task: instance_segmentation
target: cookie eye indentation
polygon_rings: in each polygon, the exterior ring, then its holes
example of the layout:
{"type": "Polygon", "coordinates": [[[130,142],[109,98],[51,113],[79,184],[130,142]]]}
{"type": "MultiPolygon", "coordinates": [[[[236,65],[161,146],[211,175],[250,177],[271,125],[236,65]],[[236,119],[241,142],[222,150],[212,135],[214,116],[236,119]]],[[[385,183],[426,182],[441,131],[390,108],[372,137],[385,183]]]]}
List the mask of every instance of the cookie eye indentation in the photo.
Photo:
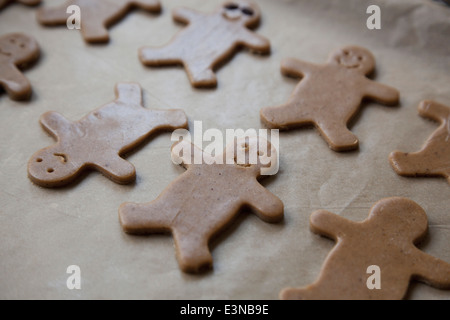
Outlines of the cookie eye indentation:
{"type": "Polygon", "coordinates": [[[254,10],[250,8],[245,7],[241,9],[242,13],[248,16],[253,16],[254,14],[254,10]]]}
{"type": "Polygon", "coordinates": [[[235,10],[239,8],[239,6],[238,5],[233,3],[228,3],[230,4],[225,5],[225,9],[230,10],[235,10]]]}
{"type": "Polygon", "coordinates": [[[12,39],[9,40],[10,43],[15,44],[16,42],[16,40],[12,38],[12,39]]]}
{"type": "Polygon", "coordinates": [[[37,157],[36,162],[39,163],[43,162],[43,159],[42,158],[38,158],[37,157]]]}
{"type": "Polygon", "coordinates": [[[50,168],[48,169],[47,170],[48,173],[53,173],[54,171],[54,169],[52,168],[50,168]]]}

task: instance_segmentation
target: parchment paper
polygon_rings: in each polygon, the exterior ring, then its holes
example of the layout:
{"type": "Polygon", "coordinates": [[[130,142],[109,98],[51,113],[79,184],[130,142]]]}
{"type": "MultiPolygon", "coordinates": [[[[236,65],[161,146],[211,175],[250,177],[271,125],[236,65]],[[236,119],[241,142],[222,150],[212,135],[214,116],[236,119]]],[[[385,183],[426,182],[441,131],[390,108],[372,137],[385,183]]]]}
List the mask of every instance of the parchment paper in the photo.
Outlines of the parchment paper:
{"type": "MultiPolygon", "coordinates": [[[[417,106],[422,99],[433,99],[450,105],[450,8],[429,0],[334,0],[258,0],[264,16],[257,32],[271,40],[273,50],[271,56],[261,57],[243,51],[218,71],[219,87],[212,90],[192,90],[183,68],[146,68],[138,61],[137,51],[142,45],[158,46],[166,43],[183,27],[172,22],[171,9],[181,5],[207,12],[212,11],[222,1],[184,0],[162,0],[164,11],[158,16],[137,10],[110,29],[111,41],[108,45],[86,45],[78,32],[64,27],[44,28],[36,22],[35,9],[14,3],[0,12],[0,33],[24,32],[36,37],[43,53],[39,62],[25,73],[33,86],[34,93],[31,102],[12,102],[3,91],[0,95],[0,299],[277,299],[280,290],[286,287],[300,287],[313,283],[334,243],[309,231],[309,216],[316,209],[326,209],[355,221],[366,219],[371,206],[380,199],[393,196],[408,197],[422,206],[429,216],[429,235],[419,248],[450,263],[450,187],[444,178],[402,178],[395,174],[388,161],[388,154],[395,150],[416,152],[438,125],[417,115],[417,106]],[[281,167],[278,175],[261,182],[285,203],[285,221],[278,224],[266,224],[251,214],[243,213],[230,229],[212,243],[214,269],[208,273],[196,276],[184,274],[178,269],[171,235],[131,236],[123,233],[118,220],[118,207],[124,202],[147,202],[156,198],[168,184],[185,171],[170,161],[170,132],[157,136],[127,157],[137,168],[137,183],[126,186],[117,185],[97,172],[91,172],[69,187],[58,189],[44,189],[33,184],[27,177],[27,161],[36,150],[55,143],[40,127],[38,119],[44,112],[52,110],[62,113],[71,121],[114,99],[114,84],[123,81],[138,81],[145,90],[144,100],[146,108],[183,108],[191,121],[202,120],[204,129],[262,128],[258,113],[262,107],[279,105],[287,101],[298,80],[282,77],[279,62],[287,56],[322,64],[333,49],[350,44],[364,46],[373,52],[377,60],[375,80],[397,88],[402,93],[399,107],[390,107],[368,102],[350,127],[361,140],[360,150],[348,153],[334,153],[314,129],[301,129],[280,134],[281,167]],[[382,30],[368,30],[366,8],[372,4],[380,5],[382,13],[382,30]],[[81,266],[82,290],[68,290],[66,268],[71,265],[81,266]]],[[[450,299],[450,291],[439,290],[414,282],[406,297],[412,299],[450,299]]],[[[45,0],[44,4],[50,6],[64,2],[45,0]]]]}

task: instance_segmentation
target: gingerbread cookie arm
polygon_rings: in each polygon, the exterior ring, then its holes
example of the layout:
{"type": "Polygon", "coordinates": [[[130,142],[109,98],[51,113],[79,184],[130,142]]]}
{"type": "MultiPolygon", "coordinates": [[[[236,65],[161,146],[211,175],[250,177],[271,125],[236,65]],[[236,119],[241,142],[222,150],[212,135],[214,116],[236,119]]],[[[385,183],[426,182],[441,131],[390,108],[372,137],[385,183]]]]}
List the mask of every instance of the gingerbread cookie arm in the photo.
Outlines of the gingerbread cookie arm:
{"type": "Polygon", "coordinates": [[[344,233],[349,233],[350,229],[349,227],[352,222],[340,216],[330,212],[323,210],[318,210],[311,215],[310,220],[310,227],[313,232],[338,241],[339,236],[344,233]]]}
{"type": "Polygon", "coordinates": [[[136,171],[134,166],[128,161],[122,158],[112,151],[110,154],[101,153],[99,161],[95,161],[91,165],[95,167],[99,171],[107,177],[113,181],[119,184],[128,184],[136,180],[136,171]]]}
{"type": "Polygon", "coordinates": [[[194,10],[184,7],[177,7],[179,8],[175,8],[172,12],[172,16],[174,20],[174,21],[186,24],[188,24],[200,16],[202,14],[194,10]]]}
{"type": "Polygon", "coordinates": [[[3,66],[2,75],[4,78],[0,80],[0,82],[10,98],[14,100],[27,100],[30,98],[32,91],[30,83],[26,77],[13,65],[9,65],[7,66],[3,66]]]}
{"type": "MultiPolygon", "coordinates": [[[[436,121],[442,124],[443,123],[450,123],[450,109],[447,107],[441,104],[434,101],[424,100],[419,106],[419,114],[423,117],[436,121]]],[[[450,131],[449,129],[449,133],[450,135],[450,131]]]]}
{"type": "Polygon", "coordinates": [[[67,21],[68,17],[69,17],[67,13],[67,6],[57,6],[59,7],[55,7],[43,8],[37,11],[37,19],[40,24],[48,26],[53,26],[63,24],[67,21]]]}
{"type": "Polygon", "coordinates": [[[365,97],[372,99],[380,103],[387,105],[394,105],[398,104],[400,97],[399,99],[400,94],[396,89],[380,83],[367,79],[366,87],[365,92],[365,97]]]}
{"type": "Polygon", "coordinates": [[[282,61],[281,66],[281,71],[283,75],[290,77],[297,78],[306,76],[308,74],[313,72],[316,67],[315,65],[307,62],[302,61],[298,59],[292,58],[287,58],[282,61]]]}
{"type": "Polygon", "coordinates": [[[266,38],[255,33],[247,29],[243,29],[240,34],[239,37],[239,43],[244,46],[248,47],[251,51],[262,54],[269,54],[271,50],[271,48],[270,41],[266,38]]]}
{"type": "Polygon", "coordinates": [[[427,283],[434,287],[439,288],[446,289],[450,289],[450,264],[443,261],[439,259],[429,255],[415,248],[414,255],[413,276],[419,280],[423,282],[427,283]]]}
{"type": "Polygon", "coordinates": [[[153,12],[157,13],[161,11],[161,5],[159,1],[157,0],[132,0],[130,1],[133,6],[140,8],[146,11],[153,12]]]}
{"type": "Polygon", "coordinates": [[[41,0],[16,0],[19,2],[25,5],[32,6],[33,6],[37,5],[41,3],[41,0]]]}
{"type": "Polygon", "coordinates": [[[282,201],[268,190],[262,186],[257,182],[253,184],[255,185],[250,188],[249,192],[246,196],[247,200],[246,203],[254,212],[259,218],[266,222],[276,223],[282,220],[284,215],[284,206],[282,201]]]}

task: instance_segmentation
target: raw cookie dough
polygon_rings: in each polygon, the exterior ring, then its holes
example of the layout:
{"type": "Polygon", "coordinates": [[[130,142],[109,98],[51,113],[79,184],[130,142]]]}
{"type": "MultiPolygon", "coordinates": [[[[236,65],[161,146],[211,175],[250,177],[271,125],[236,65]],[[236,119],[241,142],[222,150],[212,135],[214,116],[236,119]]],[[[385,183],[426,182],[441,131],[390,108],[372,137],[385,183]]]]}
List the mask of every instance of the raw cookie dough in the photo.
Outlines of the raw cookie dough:
{"type": "Polygon", "coordinates": [[[9,3],[16,2],[26,5],[30,6],[34,6],[40,4],[41,2],[41,0],[0,0],[0,10],[7,6],[9,3]]]}
{"type": "Polygon", "coordinates": [[[423,117],[439,122],[440,126],[431,136],[420,151],[413,153],[393,152],[389,158],[391,165],[398,174],[404,176],[444,176],[450,184],[450,108],[433,101],[423,101],[419,107],[419,114],[423,117]]]}
{"type": "Polygon", "coordinates": [[[30,98],[32,93],[31,85],[27,79],[18,68],[34,63],[39,57],[40,51],[38,44],[35,39],[27,35],[19,33],[14,33],[10,34],[7,34],[0,37],[0,86],[2,86],[12,100],[26,100],[30,98]]]}
{"type": "Polygon", "coordinates": [[[205,14],[186,8],[179,8],[174,10],[173,15],[174,20],[189,25],[178,34],[174,38],[168,45],[158,48],[145,47],[140,49],[139,54],[140,61],[146,66],[158,66],[182,64],[185,68],[191,83],[195,87],[217,87],[217,80],[214,69],[227,60],[231,58],[240,47],[246,47],[254,52],[264,54],[270,53],[270,41],[248,29],[253,28],[259,24],[261,13],[257,4],[250,0],[234,0],[226,2],[211,14],[205,14]]]}
{"type": "Polygon", "coordinates": [[[364,98],[369,98],[387,105],[398,104],[399,94],[397,90],[371,80],[365,77],[374,71],[375,65],[375,58],[367,49],[355,46],[349,46],[332,52],[326,65],[316,65],[296,59],[285,59],[282,63],[282,73],[287,76],[302,78],[293,93],[288,103],[281,106],[265,108],[261,110],[261,120],[268,127],[274,129],[288,129],[310,125],[314,124],[333,151],[345,151],[357,149],[359,145],[358,138],[348,129],[347,125],[359,109],[364,98]]]}
{"type": "Polygon", "coordinates": [[[328,300],[396,300],[404,298],[412,278],[426,283],[434,287],[446,289],[450,289],[450,264],[429,255],[414,246],[426,236],[428,227],[427,216],[423,209],[416,203],[406,198],[388,198],[377,202],[372,208],[367,220],[360,222],[354,222],[332,213],[322,210],[314,212],[310,219],[310,225],[313,232],[335,240],[337,244],[327,257],[317,281],[313,284],[301,289],[284,289],[280,295],[281,299],[328,300]],[[368,283],[374,284],[367,271],[379,266],[380,288],[370,289],[368,283]]]}
{"type": "Polygon", "coordinates": [[[40,9],[37,14],[38,20],[41,24],[47,26],[66,25],[67,19],[71,16],[67,12],[67,8],[72,5],[79,6],[81,11],[81,32],[84,39],[87,43],[104,43],[109,41],[109,34],[107,28],[120,20],[126,16],[132,8],[136,7],[149,12],[160,13],[161,7],[159,0],[69,0],[65,5],[57,7],[40,9]]]}
{"type": "MultiPolygon", "coordinates": [[[[194,147],[189,142],[183,141],[174,145],[172,151],[173,155],[187,170],[184,174],[170,184],[156,200],[144,204],[124,203],[119,210],[120,222],[125,232],[131,234],[144,234],[166,232],[171,232],[174,238],[178,261],[181,269],[185,272],[197,273],[211,268],[213,260],[208,246],[210,239],[226,228],[244,207],[250,208],[258,217],[267,222],[273,223],[280,221],[283,217],[283,202],[259,183],[257,179],[261,176],[261,170],[263,166],[259,160],[257,164],[250,164],[247,156],[256,149],[260,152],[257,138],[252,138],[248,140],[236,140],[236,146],[244,151],[247,159],[243,164],[221,161],[225,164],[217,164],[211,156],[203,153],[204,164],[193,164],[195,151],[191,151],[194,147]],[[183,150],[190,150],[180,156],[176,149],[177,144],[184,144],[183,150]]],[[[271,152],[271,161],[278,161],[275,148],[265,141],[269,145],[271,152]]],[[[226,157],[226,150],[235,147],[234,143],[227,146],[220,158],[226,157]]]]}
{"type": "Polygon", "coordinates": [[[61,114],[54,112],[47,112],[41,118],[40,122],[44,129],[57,139],[57,144],[43,149],[32,156],[28,164],[28,174],[30,179],[37,184],[46,187],[58,187],[70,183],[88,168],[98,170],[113,181],[120,184],[132,183],[137,175],[133,165],[120,156],[143,143],[148,136],[163,130],[170,130],[187,127],[187,119],[183,110],[165,110],[145,109],[143,105],[141,88],[138,84],[130,83],[121,83],[116,86],[116,100],[93,111],[79,121],[72,122],[64,118],[61,114]]]}

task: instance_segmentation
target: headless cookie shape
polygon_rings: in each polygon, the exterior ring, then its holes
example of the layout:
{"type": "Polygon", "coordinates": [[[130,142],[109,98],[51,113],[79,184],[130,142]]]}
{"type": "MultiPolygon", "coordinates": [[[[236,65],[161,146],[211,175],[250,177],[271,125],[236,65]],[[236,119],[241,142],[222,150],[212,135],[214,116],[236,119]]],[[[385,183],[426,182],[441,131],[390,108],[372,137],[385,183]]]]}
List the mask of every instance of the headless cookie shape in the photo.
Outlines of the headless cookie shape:
{"type": "MultiPolygon", "coordinates": [[[[258,145],[255,137],[248,141],[238,140],[236,146],[245,151],[246,161],[226,165],[231,162],[216,163],[213,157],[203,153],[204,164],[194,164],[194,152],[184,152],[181,156],[175,151],[180,144],[186,144],[182,150],[191,150],[191,144],[185,141],[176,144],[172,150],[173,157],[188,170],[169,185],[157,199],[149,203],[142,204],[126,203],[121,206],[119,210],[120,222],[125,232],[131,234],[145,234],[167,232],[171,232],[174,238],[177,256],[180,267],[184,272],[197,273],[210,268],[213,260],[208,246],[210,239],[225,229],[239,213],[243,207],[250,208],[260,219],[271,223],[280,221],[283,217],[283,203],[260,184],[257,179],[261,174],[262,164],[250,164],[248,156],[258,145]]],[[[271,147],[271,161],[277,161],[275,149],[271,147]]],[[[232,150],[236,145],[228,145],[221,157],[226,157],[227,150],[232,150]]]]}
{"type": "Polygon", "coordinates": [[[412,278],[426,283],[434,287],[446,289],[450,288],[450,264],[429,255],[418,249],[415,245],[423,239],[427,232],[428,225],[426,213],[419,205],[409,199],[401,198],[388,198],[380,201],[373,206],[367,219],[362,222],[355,222],[345,219],[338,215],[322,210],[313,213],[310,219],[311,231],[335,240],[337,244],[326,259],[317,281],[313,284],[301,289],[284,289],[280,295],[281,299],[328,300],[396,300],[403,299],[412,278]],[[378,266],[380,271],[380,289],[369,290],[368,284],[371,280],[367,270],[372,266],[378,266]]]}
{"type": "Polygon", "coordinates": [[[359,145],[358,138],[348,129],[347,125],[360,108],[363,99],[371,99],[387,105],[397,104],[399,99],[398,91],[385,85],[373,81],[365,77],[374,71],[375,65],[375,59],[369,51],[361,47],[351,46],[336,51],[331,54],[326,65],[316,65],[295,59],[287,59],[282,62],[282,73],[287,76],[303,78],[295,89],[288,103],[281,106],[265,108],[261,110],[261,120],[267,127],[275,129],[288,129],[310,125],[314,125],[327,142],[332,150],[339,152],[357,149],[359,145]]]}
{"type": "Polygon", "coordinates": [[[125,17],[132,8],[136,7],[149,12],[159,13],[161,9],[160,4],[158,0],[69,0],[65,5],[52,8],[44,8],[38,11],[38,21],[43,25],[47,26],[66,25],[67,21],[71,14],[66,12],[69,5],[76,5],[80,7],[81,13],[81,32],[85,41],[89,43],[104,43],[109,41],[109,34],[107,28],[125,17]]]}
{"type": "Polygon", "coordinates": [[[450,108],[433,101],[423,101],[419,107],[419,114],[423,117],[439,122],[440,126],[431,136],[420,151],[412,153],[393,152],[389,158],[390,162],[394,169],[399,175],[406,176],[444,176],[450,184],[450,108]]]}
{"type": "Polygon", "coordinates": [[[231,57],[241,46],[249,48],[251,51],[262,54],[268,54],[270,50],[270,41],[249,30],[259,24],[261,14],[258,6],[252,0],[234,0],[226,2],[211,14],[205,14],[186,8],[179,8],[174,10],[173,17],[176,21],[189,25],[183,30],[166,46],[159,48],[143,47],[139,52],[140,61],[146,66],[157,66],[182,64],[185,68],[191,83],[195,87],[217,87],[217,80],[214,70],[219,65],[231,57]]]}
{"type": "Polygon", "coordinates": [[[143,143],[146,138],[159,131],[187,127],[187,120],[185,114],[182,110],[159,110],[145,109],[142,104],[142,93],[139,85],[131,83],[121,83],[116,86],[116,100],[95,110],[80,120],[75,122],[69,121],[56,112],[47,112],[41,118],[40,122],[44,129],[57,139],[57,143],[34,154],[28,164],[28,174],[30,179],[37,184],[46,187],[57,187],[65,185],[71,182],[87,169],[96,169],[115,182],[121,184],[126,184],[135,180],[136,173],[133,165],[120,156],[143,143]]]}
{"type": "Polygon", "coordinates": [[[33,6],[37,5],[41,3],[41,0],[0,0],[0,10],[7,6],[9,3],[16,2],[29,6],[33,6]]]}
{"type": "Polygon", "coordinates": [[[17,67],[23,67],[34,62],[39,58],[40,52],[39,46],[34,38],[20,33],[14,33],[1,36],[0,39],[0,86],[4,88],[9,97],[14,100],[26,100],[30,98],[32,93],[31,85],[27,79],[17,67]]]}

